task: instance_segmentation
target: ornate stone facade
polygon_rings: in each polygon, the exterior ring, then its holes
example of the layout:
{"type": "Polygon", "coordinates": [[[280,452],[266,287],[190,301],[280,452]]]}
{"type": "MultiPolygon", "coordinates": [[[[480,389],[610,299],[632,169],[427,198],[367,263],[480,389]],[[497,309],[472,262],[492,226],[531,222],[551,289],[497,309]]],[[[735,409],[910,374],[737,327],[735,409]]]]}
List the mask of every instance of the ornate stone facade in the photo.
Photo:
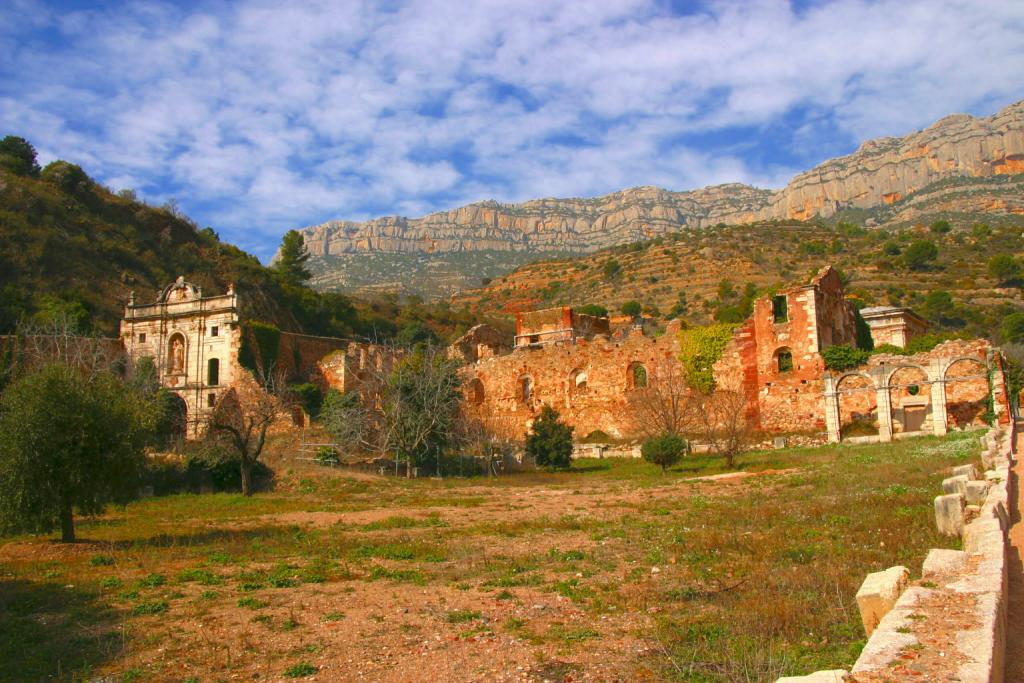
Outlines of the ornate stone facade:
{"type": "Polygon", "coordinates": [[[179,277],[174,283],[164,288],[154,304],[136,304],[133,292],[120,325],[120,337],[129,356],[136,361],[143,357],[152,358],[159,373],[161,384],[172,390],[182,399],[187,436],[194,438],[200,435],[204,418],[222,394],[237,380],[240,369],[237,361],[241,338],[237,296],[232,286],[225,294],[205,297],[199,287],[179,277]]]}

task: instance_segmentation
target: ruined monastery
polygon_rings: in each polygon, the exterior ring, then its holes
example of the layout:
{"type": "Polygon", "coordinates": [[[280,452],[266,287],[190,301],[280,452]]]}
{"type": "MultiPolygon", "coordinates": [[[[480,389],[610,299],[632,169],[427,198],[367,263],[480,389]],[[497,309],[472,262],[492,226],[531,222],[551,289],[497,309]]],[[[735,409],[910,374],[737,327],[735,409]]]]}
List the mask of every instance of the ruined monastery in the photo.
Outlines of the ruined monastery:
{"type": "MultiPolygon", "coordinates": [[[[985,340],[953,340],[917,355],[874,354],[866,365],[841,372],[829,371],[821,352],[833,345],[857,346],[858,316],[835,270],[825,266],[809,283],[756,300],[751,317],[735,328],[713,370],[716,386],[743,395],[747,413],[756,428],[766,433],[824,435],[833,442],[845,438],[888,440],[914,434],[945,434],[947,430],[1009,420],[1010,408],[1000,354],[985,340]]],[[[639,324],[613,331],[607,318],[591,316],[564,307],[517,313],[515,337],[509,340],[488,325],[476,325],[447,349],[450,356],[463,361],[464,407],[497,437],[510,441],[522,441],[544,403],[556,408],[581,438],[597,431],[622,439],[642,437],[637,408],[647,389],[661,383],[684,383],[679,321],[670,321],[664,333],[651,336],[639,324]]],[[[239,317],[238,294],[231,288],[224,294],[205,296],[199,288],[180,278],[162,291],[154,304],[128,303],[121,325],[121,342],[132,359],[151,357],[160,371],[161,383],[179,396],[187,436],[200,436],[206,415],[247,371],[239,361],[247,326],[239,317]]],[[[346,392],[357,391],[370,406],[376,400],[370,378],[397,360],[397,351],[369,343],[281,332],[274,368],[290,377],[346,392]]],[[[877,307],[860,311],[875,344],[901,347],[927,330],[928,323],[907,308],[877,307]]]]}

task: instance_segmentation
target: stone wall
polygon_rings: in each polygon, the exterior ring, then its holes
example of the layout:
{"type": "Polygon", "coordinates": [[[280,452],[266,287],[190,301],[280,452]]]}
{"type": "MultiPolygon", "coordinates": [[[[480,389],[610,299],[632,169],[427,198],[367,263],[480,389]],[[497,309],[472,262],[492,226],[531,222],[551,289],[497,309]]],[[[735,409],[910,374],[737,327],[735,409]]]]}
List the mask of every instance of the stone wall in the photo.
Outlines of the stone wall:
{"type": "Polygon", "coordinates": [[[287,332],[281,332],[278,354],[278,366],[290,379],[298,381],[308,380],[323,383],[320,373],[320,360],[336,351],[347,349],[353,342],[349,340],[300,334],[287,332]]]}
{"type": "Polygon", "coordinates": [[[578,438],[599,429],[616,438],[635,436],[637,432],[635,404],[641,393],[636,385],[637,374],[642,372],[650,383],[660,378],[679,377],[680,367],[679,360],[678,322],[672,322],[663,336],[650,338],[637,329],[620,340],[602,336],[535,347],[518,348],[510,354],[488,358],[463,369],[469,407],[485,425],[502,438],[517,440],[524,438],[533,420],[545,403],[553,405],[573,427],[578,438]]]}
{"type": "Polygon", "coordinates": [[[733,338],[714,367],[716,381],[720,387],[741,392],[747,396],[759,427],[774,432],[822,431],[825,426],[824,407],[821,398],[821,377],[825,368],[820,352],[824,348],[836,344],[856,345],[856,326],[853,308],[845,299],[840,278],[829,266],[819,272],[810,284],[781,291],[775,296],[756,300],[751,317],[735,331],[733,338]],[[784,313],[775,301],[777,297],[785,302],[784,313]]]}
{"type": "Polygon", "coordinates": [[[1001,683],[1004,679],[1008,589],[1007,577],[1010,498],[1013,492],[1010,468],[1014,438],[1012,430],[995,426],[982,439],[981,463],[987,468],[980,479],[973,463],[953,469],[954,476],[943,481],[944,494],[935,499],[936,522],[941,533],[962,536],[963,550],[932,549],[923,562],[920,582],[908,582],[909,570],[898,566],[868,576],[856,597],[869,639],[851,670],[822,671],[806,676],[780,678],[776,683],[809,683],[827,681],[854,683],[953,680],[968,683],[1001,683]]]}

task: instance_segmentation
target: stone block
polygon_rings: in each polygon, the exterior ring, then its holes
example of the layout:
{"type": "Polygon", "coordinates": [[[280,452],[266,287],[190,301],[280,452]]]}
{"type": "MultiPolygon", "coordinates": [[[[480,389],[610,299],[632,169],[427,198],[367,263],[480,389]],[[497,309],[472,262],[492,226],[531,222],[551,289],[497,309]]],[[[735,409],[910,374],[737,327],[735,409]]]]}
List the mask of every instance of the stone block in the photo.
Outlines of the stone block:
{"type": "Polygon", "coordinates": [[[973,464],[969,464],[965,465],[959,466],[953,468],[953,476],[966,476],[969,480],[973,480],[977,479],[977,470],[973,464]]]}
{"type": "Polygon", "coordinates": [[[922,567],[922,579],[932,579],[945,576],[951,576],[957,573],[964,567],[967,557],[967,553],[962,551],[946,549],[931,549],[926,557],[922,567]]]}
{"type": "Polygon", "coordinates": [[[963,521],[965,501],[963,495],[959,493],[936,496],[934,500],[934,507],[937,527],[939,532],[945,535],[954,536],[960,535],[963,529],[963,521]]]}
{"type": "Polygon", "coordinates": [[[942,489],[945,494],[965,494],[966,490],[966,485],[968,481],[968,477],[961,475],[951,477],[947,478],[942,481],[942,489]]]}
{"type": "Polygon", "coordinates": [[[970,481],[966,483],[965,492],[965,499],[967,504],[972,505],[980,505],[984,503],[991,484],[986,481],[970,481]]]}
{"type": "Polygon", "coordinates": [[[842,683],[847,680],[849,673],[845,670],[829,670],[825,671],[820,671],[804,676],[788,676],[777,679],[776,683],[842,683]]]}
{"type": "Polygon", "coordinates": [[[880,572],[876,572],[868,575],[855,596],[866,633],[869,637],[887,613],[893,608],[906,586],[909,579],[909,570],[901,566],[896,566],[880,572]]]}

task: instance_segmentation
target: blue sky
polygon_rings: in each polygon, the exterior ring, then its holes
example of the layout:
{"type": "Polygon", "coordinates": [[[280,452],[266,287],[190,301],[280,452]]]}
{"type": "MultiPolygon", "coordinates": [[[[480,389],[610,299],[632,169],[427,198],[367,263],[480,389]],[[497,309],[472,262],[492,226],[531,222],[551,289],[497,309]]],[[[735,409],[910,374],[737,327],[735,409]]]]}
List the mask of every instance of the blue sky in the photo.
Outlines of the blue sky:
{"type": "Polygon", "coordinates": [[[689,2],[682,0],[327,2],[44,2],[8,0],[0,8],[0,134],[19,134],[34,142],[44,163],[57,157],[76,162],[113,189],[132,188],[153,204],[173,198],[188,215],[266,260],[285,230],[339,218],[358,220],[389,214],[413,216],[489,198],[512,202],[539,197],[592,196],[640,184],[683,190],[727,181],[779,188],[794,174],[830,157],[852,152],[864,138],[910,133],[953,111],[987,115],[1024,97],[1024,1],[840,0],[817,2],[689,2]]]}

